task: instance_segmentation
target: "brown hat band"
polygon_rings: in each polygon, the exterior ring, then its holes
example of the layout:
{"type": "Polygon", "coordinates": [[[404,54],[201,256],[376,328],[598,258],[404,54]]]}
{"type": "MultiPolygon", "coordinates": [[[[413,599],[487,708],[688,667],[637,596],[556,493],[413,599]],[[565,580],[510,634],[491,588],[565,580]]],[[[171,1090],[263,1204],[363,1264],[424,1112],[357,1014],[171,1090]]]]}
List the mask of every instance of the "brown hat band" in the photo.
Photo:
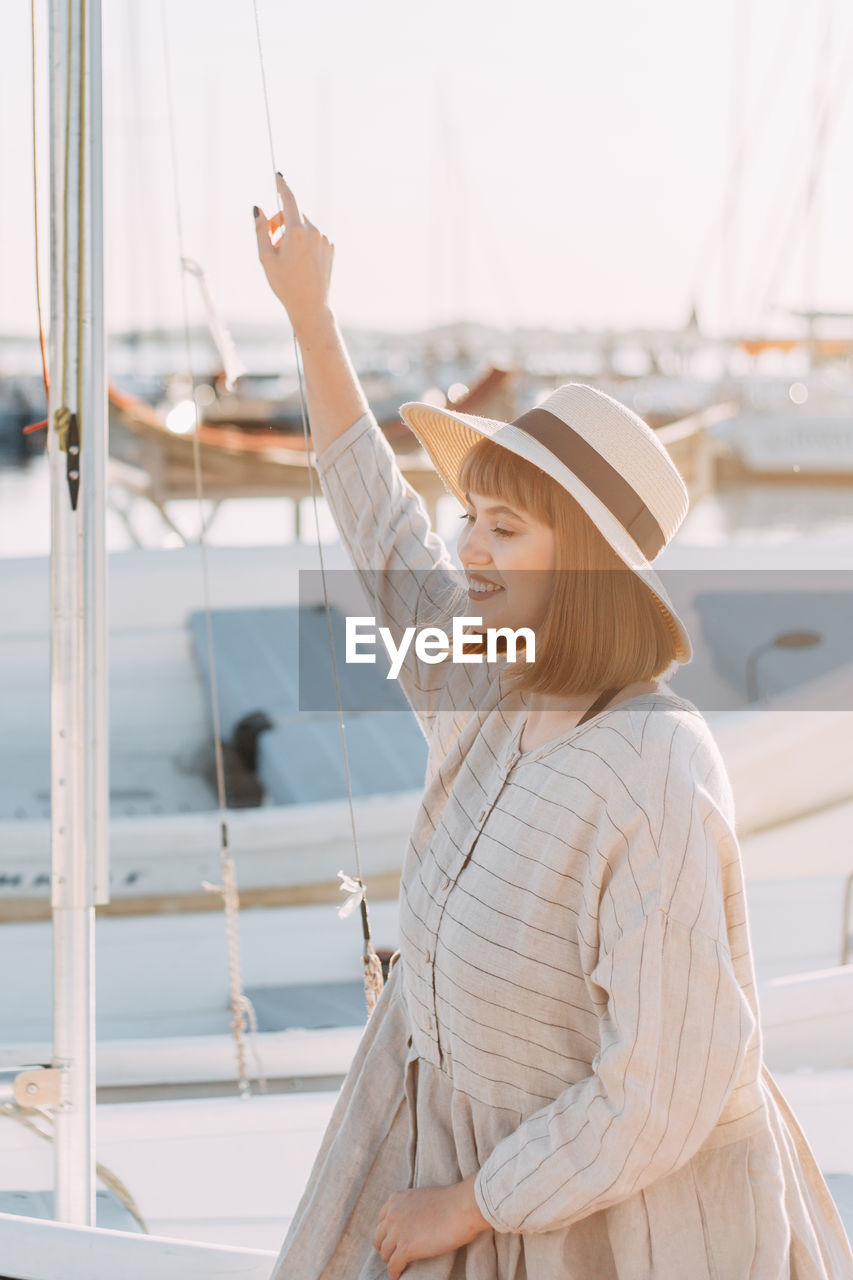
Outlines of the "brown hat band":
{"type": "Polygon", "coordinates": [[[653,559],[666,543],[666,538],[654,516],[627,480],[587,441],[557,416],[542,408],[533,408],[514,420],[512,425],[520,428],[550,451],[557,460],[570,469],[607,508],[634,540],[649,560],[653,559]]]}

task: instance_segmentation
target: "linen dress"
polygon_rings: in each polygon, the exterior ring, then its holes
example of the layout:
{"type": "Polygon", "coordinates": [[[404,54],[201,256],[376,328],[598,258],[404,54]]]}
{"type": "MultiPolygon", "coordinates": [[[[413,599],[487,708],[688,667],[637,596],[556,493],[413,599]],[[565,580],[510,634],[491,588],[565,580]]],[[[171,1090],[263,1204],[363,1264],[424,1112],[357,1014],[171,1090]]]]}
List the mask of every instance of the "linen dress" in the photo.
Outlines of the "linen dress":
{"type": "MultiPolygon", "coordinates": [[[[277,1280],[380,1280],[388,1273],[372,1242],[379,1211],[394,1190],[450,1184],[476,1173],[476,1202],[492,1227],[459,1251],[409,1265],[406,1280],[849,1280],[853,1261],[843,1226],[804,1137],[762,1062],[761,1036],[731,787],[720,753],[700,711],[665,686],[604,710],[555,741],[521,753],[518,744],[527,709],[508,663],[419,662],[412,649],[399,677],[430,744],[426,789],[405,856],[400,903],[400,954],[355,1056],[273,1274],[277,1280]]],[[[369,412],[318,458],[325,494],[381,624],[398,633],[472,611],[447,554],[369,412]]]]}

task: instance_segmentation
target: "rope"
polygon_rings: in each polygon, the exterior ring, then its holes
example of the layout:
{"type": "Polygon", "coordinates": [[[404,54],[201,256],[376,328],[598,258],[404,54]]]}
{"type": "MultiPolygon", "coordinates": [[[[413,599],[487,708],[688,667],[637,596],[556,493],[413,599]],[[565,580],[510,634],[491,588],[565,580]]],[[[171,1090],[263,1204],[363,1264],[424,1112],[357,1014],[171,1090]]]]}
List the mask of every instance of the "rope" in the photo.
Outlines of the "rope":
{"type": "Polygon", "coordinates": [[[43,378],[46,396],[49,394],[49,380],[46,353],[41,297],[39,251],[39,193],[37,159],[37,85],[35,0],[31,0],[31,41],[32,63],[32,145],[35,258],[35,274],[36,304],[43,378]]]}
{"type": "MultiPolygon", "coordinates": [[[[80,429],[79,418],[82,401],[83,367],[82,357],[84,324],[83,311],[83,282],[85,239],[85,83],[86,63],[85,59],[86,3],[82,0],[80,13],[79,84],[78,114],[80,125],[78,148],[77,268],[76,325],[76,413],[68,407],[68,382],[70,291],[68,259],[69,195],[72,40],[72,6],[68,6],[66,63],[63,198],[61,242],[62,246],[62,319],[61,388],[60,403],[54,413],[53,425],[59,448],[68,454],[66,473],[72,510],[77,508],[80,472],[80,429]]],[[[43,375],[47,395],[49,388],[40,295],[38,221],[37,144],[36,135],[36,65],[34,0],[31,9],[33,103],[33,171],[35,210],[36,292],[43,375]]],[[[48,425],[49,415],[47,420],[24,427],[25,434],[48,425]]]]}
{"type": "MultiPolygon", "coordinates": [[[[301,415],[319,563],[328,636],[339,731],[357,879],[362,891],[360,904],[363,940],[363,966],[365,993],[368,1015],[372,1013],[383,986],[381,963],[373,946],[367,903],[366,887],[362,872],[349,762],[335,648],[331,620],[331,614],[324,554],[319,524],[317,493],[311,455],[310,432],[301,358],[295,331],[293,335],[294,354],[299,388],[301,415]]],[[[258,0],[252,0],[270,157],[279,211],[283,214],[283,202],[275,179],[278,175],[275,152],[258,8],[258,0]]]]}
{"type": "MultiPolygon", "coordinates": [[[[66,446],[70,455],[79,457],[80,419],[83,403],[83,332],[84,328],[83,309],[84,285],[86,157],[86,39],[87,13],[86,0],[81,0],[80,13],[79,133],[78,140],[78,220],[77,233],[76,362],[76,403],[77,425],[74,435],[74,423],[66,437],[66,446]]],[[[69,462],[68,478],[71,483],[79,479],[79,463],[69,462]]],[[[76,493],[72,488],[72,504],[76,507],[76,493]]]]}
{"type": "Polygon", "coordinates": [[[234,861],[228,849],[227,832],[223,823],[222,838],[223,855],[221,859],[222,885],[215,885],[203,880],[202,887],[221,896],[225,915],[228,962],[230,979],[231,1029],[238,1057],[239,1081],[241,1096],[248,1096],[250,1090],[246,1076],[245,1049],[243,1037],[244,1021],[248,1024],[250,1046],[255,1065],[255,1074],[261,1092],[267,1092],[268,1086],[257,1042],[258,1025],[254,1006],[243,990],[239,927],[239,912],[240,906],[234,861]]]}
{"type": "Polygon", "coordinates": [[[247,1021],[259,1087],[266,1092],[267,1084],[261,1067],[256,1038],[257,1023],[253,1007],[243,988],[239,928],[239,898],[235,865],[229,846],[226,793],[218,687],[216,673],[210,593],[210,579],[203,511],[204,498],[199,437],[200,419],[195,393],[195,378],[192,358],[186,278],[188,260],[184,250],[170,56],[168,47],[165,0],[161,0],[160,11],[175,217],[180,267],[183,326],[186,366],[190,383],[195,422],[192,443],[194,485],[200,520],[199,545],[201,558],[202,582],[215,760],[216,787],[220,824],[220,866],[222,881],[220,886],[204,885],[221,895],[224,909],[228,957],[231,1021],[237,1064],[238,1089],[243,1098],[251,1095],[244,1035],[247,1021]]]}
{"type": "MultiPolygon", "coordinates": [[[[275,157],[272,125],[263,49],[257,0],[252,0],[262,91],[266,120],[268,143],[270,154],[271,168],[275,176],[277,169],[275,157]]],[[[276,182],[274,182],[279,208],[283,211],[283,206],[276,182]]]]}
{"type": "MultiPolygon", "coordinates": [[[[66,64],[64,151],[62,227],[61,237],[62,249],[62,335],[60,404],[54,414],[54,429],[61,451],[67,451],[73,416],[67,404],[68,390],[68,357],[70,298],[68,255],[70,141],[71,99],[72,8],[69,4],[68,9],[66,64]]],[[[83,123],[81,118],[79,194],[78,256],[82,259],[81,245],[84,181],[82,165],[83,155],[83,123]]],[[[80,340],[82,332],[82,292],[78,292],[77,304],[78,318],[77,330],[78,340],[78,411],[80,386],[80,340]]],[[[81,62],[80,91],[83,96],[83,50],[85,26],[85,12],[81,16],[81,62]]],[[[33,115],[35,121],[35,51],[33,51],[33,115]]],[[[82,263],[78,273],[78,291],[82,278],[82,263]]],[[[33,17],[33,43],[35,39],[34,15],[33,17]]],[[[35,165],[35,127],[33,145],[35,165]]],[[[39,322],[41,327],[41,310],[39,301],[39,322]]],[[[72,506],[77,504],[72,497],[72,506]]]]}
{"type": "Polygon", "coordinates": [[[72,7],[69,3],[68,11],[66,73],[67,77],[66,87],[64,151],[63,194],[63,257],[62,272],[63,338],[60,404],[65,405],[67,398],[69,286],[68,281],[68,255],[67,251],[68,239],[70,143],[71,92],[72,7]]]}
{"type": "Polygon", "coordinates": [[[309,460],[308,470],[328,637],[349,814],[358,883],[363,891],[360,904],[363,940],[363,967],[366,1003],[369,1018],[384,987],[381,964],[373,946],[368,910],[366,888],[362,871],[349,761],[333,633],[324,554],[320,533],[314,469],[310,462],[310,440],[302,371],[297,341],[294,333],[294,344],[306,455],[309,460]]]}
{"type": "MultiPolygon", "coordinates": [[[[96,1172],[99,1179],[117,1198],[136,1220],[143,1233],[149,1234],[148,1227],[131,1193],[118,1176],[101,1163],[96,1163],[96,1172]]],[[[15,1121],[44,1140],[51,1143],[55,1141],[55,1133],[40,1128],[24,1110],[16,1104],[0,1104],[0,1115],[15,1121]]],[[[32,1108],[33,1112],[48,1125],[52,1126],[54,1122],[51,1115],[40,1108],[32,1108]]]]}

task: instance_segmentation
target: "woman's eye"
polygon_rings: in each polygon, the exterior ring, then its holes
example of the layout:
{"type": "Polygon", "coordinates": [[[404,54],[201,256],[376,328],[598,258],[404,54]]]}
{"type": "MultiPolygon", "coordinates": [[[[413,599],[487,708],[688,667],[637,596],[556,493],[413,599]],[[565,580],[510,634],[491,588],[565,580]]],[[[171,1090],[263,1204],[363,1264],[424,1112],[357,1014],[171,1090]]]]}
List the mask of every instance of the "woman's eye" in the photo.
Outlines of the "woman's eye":
{"type": "MultiPolygon", "coordinates": [[[[509,530],[499,526],[495,526],[491,531],[495,535],[502,538],[510,538],[514,536],[514,531],[509,530]]],[[[464,521],[471,523],[476,522],[476,516],[469,513],[462,513],[459,518],[464,521]]]]}

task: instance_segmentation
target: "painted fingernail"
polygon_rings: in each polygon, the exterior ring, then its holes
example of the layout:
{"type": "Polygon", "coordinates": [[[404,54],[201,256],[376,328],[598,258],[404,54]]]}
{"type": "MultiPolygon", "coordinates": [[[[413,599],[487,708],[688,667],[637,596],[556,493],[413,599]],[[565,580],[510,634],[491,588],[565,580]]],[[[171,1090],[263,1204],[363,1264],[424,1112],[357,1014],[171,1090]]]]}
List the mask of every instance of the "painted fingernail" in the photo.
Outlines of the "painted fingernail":
{"type": "Polygon", "coordinates": [[[257,219],[259,215],[259,210],[258,206],[254,205],[253,208],[253,216],[256,220],[257,219]]]}
{"type": "Polygon", "coordinates": [[[276,176],[282,180],[283,181],[284,181],[283,176],[280,171],[276,171],[276,176]]]}

